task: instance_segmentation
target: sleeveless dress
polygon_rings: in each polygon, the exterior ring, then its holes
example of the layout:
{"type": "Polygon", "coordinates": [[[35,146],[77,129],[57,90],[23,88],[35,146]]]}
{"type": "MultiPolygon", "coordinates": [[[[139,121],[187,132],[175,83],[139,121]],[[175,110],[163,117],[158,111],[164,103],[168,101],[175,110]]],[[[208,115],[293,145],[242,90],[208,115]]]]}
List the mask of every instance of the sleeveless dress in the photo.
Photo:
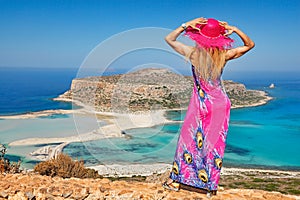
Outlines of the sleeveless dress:
{"type": "Polygon", "coordinates": [[[193,91],[180,133],[175,154],[172,170],[170,174],[170,178],[179,183],[211,191],[216,191],[218,186],[224,153],[229,122],[230,110],[230,101],[221,82],[221,77],[214,81],[205,81],[198,77],[195,72],[194,66],[192,66],[192,70],[194,81],[193,91]]]}

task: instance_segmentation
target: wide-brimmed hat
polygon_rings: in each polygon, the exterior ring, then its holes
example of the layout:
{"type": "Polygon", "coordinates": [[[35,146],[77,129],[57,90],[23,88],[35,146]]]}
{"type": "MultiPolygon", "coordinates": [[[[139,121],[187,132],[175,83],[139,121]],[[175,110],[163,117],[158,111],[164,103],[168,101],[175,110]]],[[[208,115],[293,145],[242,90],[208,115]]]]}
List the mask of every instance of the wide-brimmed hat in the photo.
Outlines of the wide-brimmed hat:
{"type": "Polygon", "coordinates": [[[198,24],[195,26],[201,30],[195,29],[189,26],[186,30],[185,34],[193,40],[200,46],[207,49],[208,48],[228,49],[232,46],[233,40],[227,36],[223,35],[226,33],[225,27],[221,26],[218,20],[212,18],[208,19],[206,24],[198,24]]]}

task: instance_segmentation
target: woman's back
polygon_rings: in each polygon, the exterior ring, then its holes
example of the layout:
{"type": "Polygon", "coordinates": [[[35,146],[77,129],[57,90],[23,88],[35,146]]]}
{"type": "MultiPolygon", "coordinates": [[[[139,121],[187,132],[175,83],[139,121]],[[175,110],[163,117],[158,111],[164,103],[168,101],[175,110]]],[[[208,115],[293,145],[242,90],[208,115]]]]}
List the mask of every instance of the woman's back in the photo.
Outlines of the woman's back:
{"type": "Polygon", "coordinates": [[[190,56],[189,58],[191,63],[193,67],[193,70],[196,76],[199,81],[204,82],[210,83],[211,84],[217,86],[221,84],[221,78],[224,66],[225,66],[225,55],[226,51],[216,50],[207,50],[199,47],[195,47],[192,51],[190,56]]]}

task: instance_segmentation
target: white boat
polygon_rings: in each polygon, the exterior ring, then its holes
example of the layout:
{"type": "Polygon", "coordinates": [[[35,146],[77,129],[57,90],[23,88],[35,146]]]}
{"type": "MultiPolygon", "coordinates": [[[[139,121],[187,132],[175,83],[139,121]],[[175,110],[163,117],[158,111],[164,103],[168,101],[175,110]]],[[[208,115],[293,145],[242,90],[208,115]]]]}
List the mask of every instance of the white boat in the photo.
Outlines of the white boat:
{"type": "Polygon", "coordinates": [[[268,87],[272,89],[273,88],[275,88],[275,85],[273,83],[268,87]]]}

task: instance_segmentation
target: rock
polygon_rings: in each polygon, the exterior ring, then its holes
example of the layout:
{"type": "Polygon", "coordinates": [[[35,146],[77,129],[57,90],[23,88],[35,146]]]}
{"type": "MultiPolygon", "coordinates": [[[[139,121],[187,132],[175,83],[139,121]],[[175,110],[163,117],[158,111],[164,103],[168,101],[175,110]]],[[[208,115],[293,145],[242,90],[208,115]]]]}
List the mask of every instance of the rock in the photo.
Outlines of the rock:
{"type": "Polygon", "coordinates": [[[8,193],[4,191],[1,191],[0,193],[0,197],[5,198],[7,198],[8,197],[8,193]]]}
{"type": "Polygon", "coordinates": [[[125,190],[121,190],[118,194],[118,195],[122,195],[128,193],[132,193],[134,191],[126,189],[125,190]]]}
{"type": "Polygon", "coordinates": [[[27,199],[26,194],[25,196],[24,192],[20,191],[18,192],[14,195],[12,199],[22,200],[25,199],[23,200],[27,199]]]}
{"type": "Polygon", "coordinates": [[[25,192],[25,196],[29,199],[27,200],[31,200],[35,199],[35,195],[31,192],[25,192]]]}
{"type": "Polygon", "coordinates": [[[95,194],[91,194],[84,199],[86,200],[96,200],[100,199],[100,196],[95,194]]]}
{"type": "Polygon", "coordinates": [[[86,187],[82,188],[82,185],[81,187],[77,187],[74,189],[72,194],[71,197],[75,199],[85,199],[89,194],[89,189],[85,188],[86,187]]]}
{"type": "Polygon", "coordinates": [[[44,194],[48,193],[47,192],[47,188],[40,188],[39,191],[39,193],[44,194]]]}
{"type": "Polygon", "coordinates": [[[151,175],[146,178],[146,182],[158,183],[162,183],[166,180],[167,180],[170,174],[171,173],[167,170],[165,173],[161,174],[155,174],[151,175]]]}
{"type": "Polygon", "coordinates": [[[71,190],[67,191],[63,191],[62,193],[62,197],[67,198],[71,196],[73,192],[74,191],[71,190]]]}

